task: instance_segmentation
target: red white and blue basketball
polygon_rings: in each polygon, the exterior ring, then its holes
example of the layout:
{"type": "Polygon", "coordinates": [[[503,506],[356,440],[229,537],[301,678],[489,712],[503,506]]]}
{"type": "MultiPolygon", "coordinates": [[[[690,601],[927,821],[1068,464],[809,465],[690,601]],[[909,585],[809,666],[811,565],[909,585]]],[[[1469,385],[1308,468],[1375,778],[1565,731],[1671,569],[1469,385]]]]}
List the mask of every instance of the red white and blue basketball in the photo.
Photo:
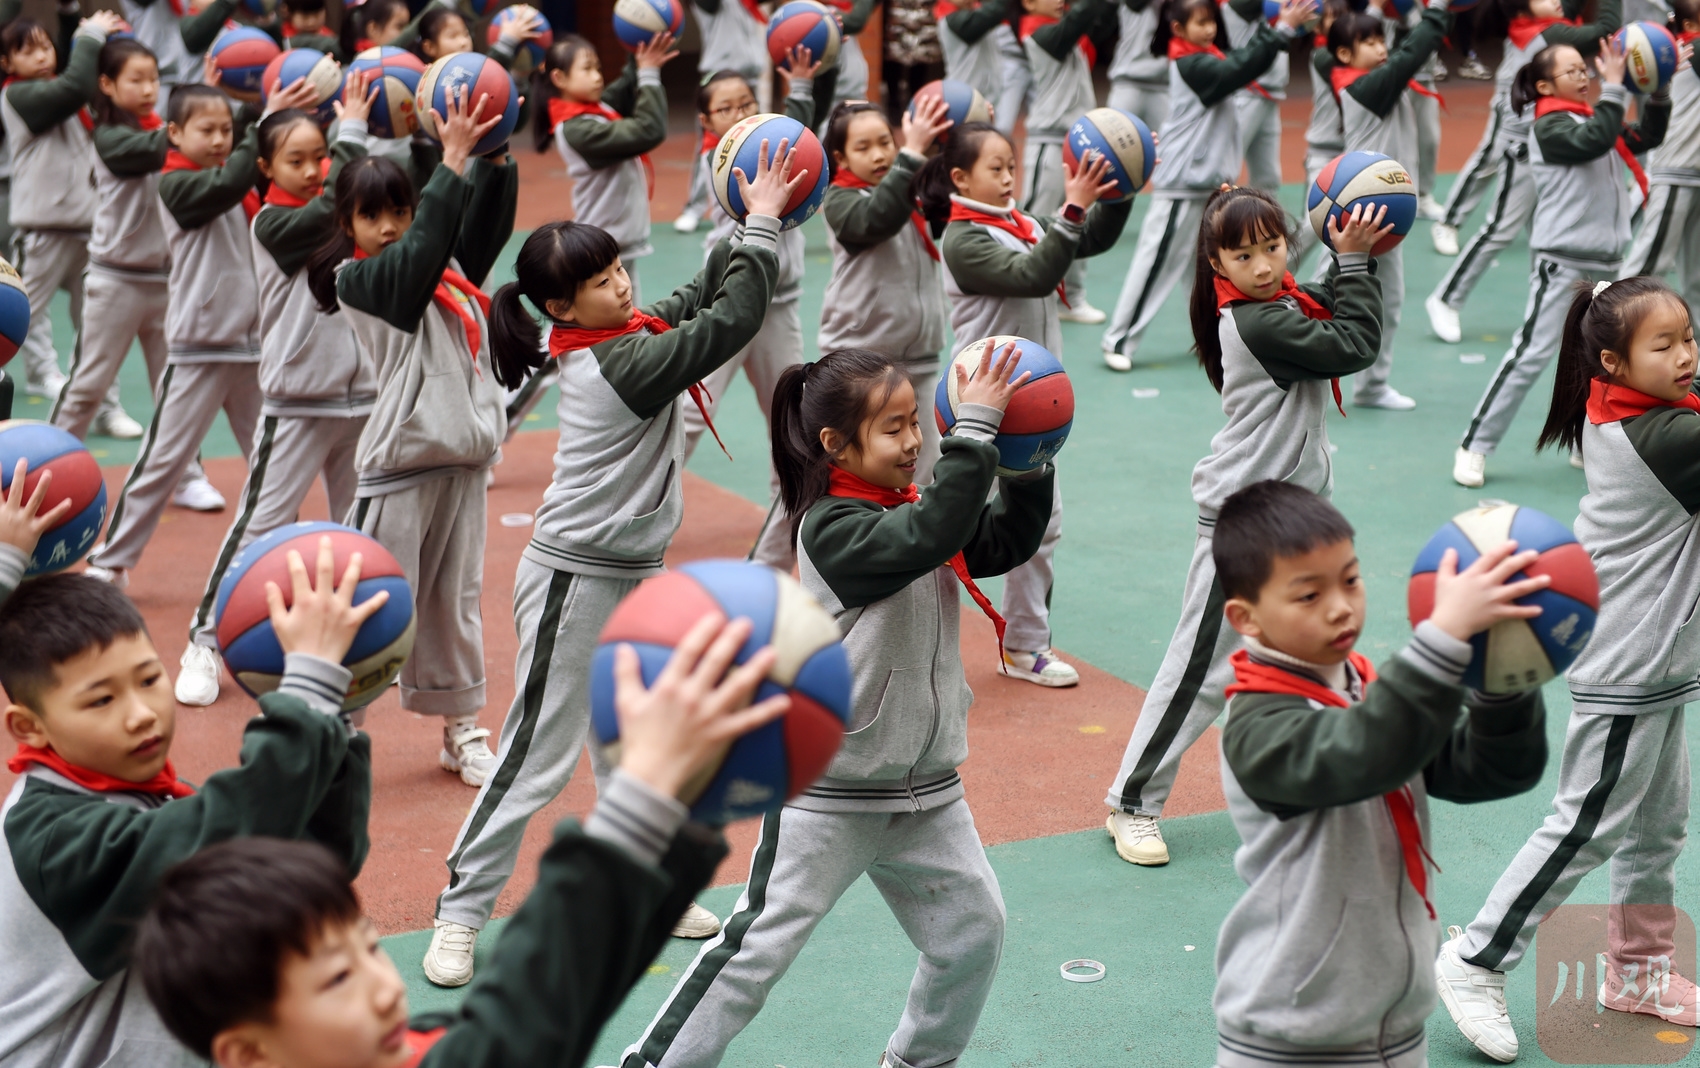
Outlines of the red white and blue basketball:
{"type": "MultiPolygon", "coordinates": [[[[543,65],[548,48],[552,46],[554,40],[552,27],[540,12],[530,9],[538,21],[538,36],[524,41],[516,53],[513,75],[522,78],[543,65]]],[[[487,29],[487,44],[493,46],[509,26],[521,17],[516,7],[502,8],[491,21],[487,29]]]]}
{"type": "Polygon", "coordinates": [[[1078,168],[1087,151],[1094,151],[1109,161],[1110,175],[1117,184],[1117,193],[1101,199],[1111,202],[1121,201],[1131,197],[1148,182],[1156,161],[1156,145],[1151,130],[1142,120],[1130,113],[1109,107],[1100,107],[1087,112],[1072,125],[1064,143],[1064,157],[1071,168],[1078,168]]]}
{"type": "Polygon", "coordinates": [[[299,48],[285,51],[274,58],[264,69],[260,89],[263,101],[268,97],[274,86],[287,89],[304,80],[314,87],[317,97],[316,114],[321,123],[327,123],[334,118],[334,104],[340,97],[343,81],[343,72],[334,57],[315,49],[299,48]]]}
{"type": "Polygon", "coordinates": [[[20,276],[8,261],[0,258],[0,367],[4,367],[15,355],[27,337],[31,316],[29,301],[20,276]]]}
{"type": "Polygon", "coordinates": [[[43,514],[66,500],[72,501],[69,516],[41,535],[23,575],[28,578],[63,570],[81,560],[97,540],[106,516],[106,489],[99,465],[80,440],[70,433],[45,422],[30,420],[0,420],[0,494],[9,494],[18,460],[27,461],[24,490],[26,502],[44,473],[53,473],[40,510],[43,514]]]}
{"type": "Polygon", "coordinates": [[[825,5],[814,0],[790,0],[773,12],[767,27],[767,46],[770,57],[776,66],[783,66],[793,48],[799,45],[808,48],[813,58],[824,70],[833,67],[837,61],[842,38],[842,29],[837,14],[825,5]]]}
{"type": "Polygon", "coordinates": [[[1598,579],[1590,557],[1564,523],[1531,508],[1501,503],[1460,513],[1438,531],[1418,555],[1408,586],[1408,614],[1413,627],[1433,613],[1436,571],[1446,548],[1457,550],[1459,572],[1471,565],[1483,552],[1510,539],[1517,543],[1518,551],[1535,550],[1541,554],[1532,565],[1512,576],[1511,582],[1543,574],[1551,576],[1551,585],[1515,602],[1540,607],[1542,613],[1535,618],[1502,621],[1472,639],[1473,654],[1463,685],[1489,693],[1513,693],[1532,689],[1565,671],[1582,651],[1591,636],[1600,602],[1598,579]]]}
{"type": "MultiPolygon", "coordinates": [[[[1279,0],[1263,0],[1263,14],[1267,22],[1272,26],[1277,23],[1280,12],[1280,5],[1279,0]]],[[[1321,7],[1319,5],[1313,9],[1312,15],[1301,24],[1301,29],[1307,32],[1314,31],[1321,23],[1321,7]]],[[[1403,2],[1407,11],[1414,0],[1394,0],[1395,4],[1403,2]]]]}
{"type": "Polygon", "coordinates": [[[475,107],[481,95],[489,97],[482,116],[487,119],[498,109],[502,109],[502,120],[474,147],[474,154],[482,155],[492,151],[508,141],[517,122],[519,111],[519,95],[509,74],[498,62],[478,53],[469,52],[447,56],[432,63],[421,76],[416,101],[419,112],[422,132],[435,139],[437,135],[433,110],[446,117],[452,94],[465,90],[464,103],[467,108],[475,107]]]}
{"type": "Polygon", "coordinates": [[[678,0],[616,0],[613,12],[613,26],[616,36],[625,48],[632,50],[647,44],[657,35],[666,33],[677,37],[683,30],[685,15],[683,4],[678,0]]]}
{"type": "Polygon", "coordinates": [[[250,14],[259,19],[267,19],[274,15],[279,5],[278,0],[242,0],[242,4],[250,14]]]}
{"type": "Polygon", "coordinates": [[[1016,391],[1005,411],[995,442],[1000,455],[996,473],[1002,477],[1033,471],[1052,461],[1065,443],[1072,425],[1075,402],[1071,383],[1058,357],[1035,342],[1019,337],[999,335],[974,341],[959,351],[941,377],[935,392],[935,415],[941,435],[948,435],[956,424],[960,398],[955,367],[962,366],[971,381],[989,344],[993,360],[1011,342],[1016,343],[1017,368],[1011,375],[1012,379],[1025,372],[1032,377],[1016,391]]]}
{"type": "Polygon", "coordinates": [[[1626,63],[1624,85],[1636,94],[1651,94],[1667,86],[1675,75],[1678,59],[1676,40],[1667,28],[1651,22],[1635,21],[1621,28],[1614,37],[1614,43],[1624,51],[1626,63]]]}
{"type": "Polygon", "coordinates": [[[298,551],[310,577],[316,573],[320,539],[328,535],[332,541],[335,580],[339,583],[353,553],[362,555],[361,575],[352,600],[358,606],[381,591],[389,591],[389,600],[363,623],[342,663],[354,675],[342,705],[345,712],[355,710],[373,701],[395,680],[412,649],[415,632],[415,615],[411,587],[398,560],[376,540],[358,530],[328,521],[291,523],[258,539],[235,554],[218,588],[214,608],[217,642],[227,668],[242,688],[255,697],[276,690],[284,673],[284,652],[271,625],[265,590],[267,581],[277,584],[287,605],[292,602],[293,584],[288,568],[288,551],[298,551]]]}
{"type": "Polygon", "coordinates": [[[762,565],[734,560],[703,560],[644,581],[619,604],[603,629],[593,658],[590,695],[592,731],[612,763],[618,761],[619,725],[615,707],[614,655],[619,644],[630,644],[639,656],[644,684],[653,684],[679,642],[700,619],[717,611],[729,619],[748,618],[754,629],[735,659],[739,665],[770,644],[779,658],[756,692],[755,701],[788,692],[792,705],[782,717],[735,740],[720,763],[703,771],[680,795],[697,821],[717,825],[775,810],[821,777],[837,752],[850,719],[852,677],[836,621],[791,576],[762,565]]]}
{"type": "Polygon", "coordinates": [[[408,138],[421,128],[416,96],[425,64],[410,51],[392,46],[378,46],[359,53],[348,67],[349,75],[371,71],[379,71],[376,82],[378,92],[368,119],[369,132],[375,137],[391,139],[408,138]]]}
{"type": "MultiPolygon", "coordinates": [[[[991,107],[982,94],[968,83],[952,79],[944,79],[928,83],[915,92],[907,109],[907,114],[913,117],[917,102],[927,98],[941,98],[945,103],[948,117],[954,127],[970,122],[989,123],[993,121],[991,107]]],[[[949,138],[948,129],[939,139],[949,138]]]]}
{"type": "Polygon", "coordinates": [[[1350,214],[1356,205],[1363,205],[1367,214],[1372,214],[1381,206],[1388,207],[1384,225],[1391,223],[1393,230],[1371,250],[1372,255],[1381,255],[1399,244],[1410,231],[1417,216],[1417,189],[1407,170],[1401,163],[1383,154],[1366,151],[1353,151],[1334,158],[1320,172],[1308,191],[1307,210],[1311,226],[1327,247],[1334,248],[1328,232],[1328,219],[1350,214]]]}
{"type": "Polygon", "coordinates": [[[209,49],[222,86],[242,92],[259,92],[262,88],[262,75],[283,51],[268,34],[254,27],[238,26],[222,32],[209,49]]]}
{"type": "Polygon", "coordinates": [[[757,177],[762,141],[767,140],[770,164],[777,154],[781,140],[788,141],[792,160],[792,178],[806,171],[808,178],[793,194],[780,217],[782,230],[790,230],[805,223],[819,208],[829,182],[824,151],[816,135],[796,120],[778,114],[759,114],[742,119],[722,136],[711,157],[711,187],[720,204],[731,218],[742,221],[748,213],[733,170],[741,170],[748,181],[753,182],[757,177]]]}

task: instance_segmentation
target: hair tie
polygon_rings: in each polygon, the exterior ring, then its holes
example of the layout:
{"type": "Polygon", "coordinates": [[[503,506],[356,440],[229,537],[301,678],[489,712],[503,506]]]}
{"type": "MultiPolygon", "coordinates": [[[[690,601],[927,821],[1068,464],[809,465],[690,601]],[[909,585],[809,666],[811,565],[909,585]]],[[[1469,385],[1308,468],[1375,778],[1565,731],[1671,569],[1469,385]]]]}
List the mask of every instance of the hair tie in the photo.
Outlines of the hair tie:
{"type": "Polygon", "coordinates": [[[1592,292],[1592,297],[1597,299],[1603,292],[1613,284],[1613,280],[1603,280],[1596,283],[1592,292]]]}

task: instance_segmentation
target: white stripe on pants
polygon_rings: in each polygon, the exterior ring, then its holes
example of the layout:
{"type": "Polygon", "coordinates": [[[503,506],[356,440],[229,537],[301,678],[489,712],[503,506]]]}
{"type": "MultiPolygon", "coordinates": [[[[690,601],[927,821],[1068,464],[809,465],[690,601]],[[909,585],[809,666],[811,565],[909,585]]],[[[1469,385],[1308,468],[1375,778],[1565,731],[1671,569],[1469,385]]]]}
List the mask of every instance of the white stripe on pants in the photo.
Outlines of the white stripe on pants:
{"type": "MultiPolygon", "coordinates": [[[[1066,200],[1066,174],[1063,164],[1063,144],[1055,141],[1039,141],[1029,134],[1024,151],[1023,174],[1026,185],[1026,195],[1021,204],[1021,211],[1030,216],[1047,221],[1062,208],[1066,200]]],[[[1070,264],[1063,278],[1064,293],[1069,306],[1078,307],[1086,302],[1085,261],[1077,258],[1070,264]]]]}
{"type": "Polygon", "coordinates": [[[1174,288],[1185,279],[1187,286],[1183,293],[1190,294],[1190,276],[1195,267],[1196,245],[1207,194],[1177,194],[1154,192],[1141,228],[1134,258],[1101,341],[1103,351],[1115,351],[1131,357],[1136,353],[1141,339],[1174,288]]]}
{"type": "Polygon", "coordinates": [[[1274,193],[1279,193],[1282,177],[1280,156],[1281,138],[1280,102],[1263,96],[1250,87],[1235,96],[1234,103],[1240,136],[1241,154],[1248,169],[1248,185],[1274,193]]]}
{"type": "Polygon", "coordinates": [[[1359,404],[1373,402],[1388,390],[1396,335],[1401,321],[1405,287],[1402,247],[1396,246],[1376,258],[1375,273],[1382,289],[1381,342],[1378,358],[1370,368],[1353,376],[1353,401],[1359,404]]]}
{"type": "Polygon", "coordinates": [[[1167,83],[1143,83],[1119,77],[1111,82],[1107,106],[1130,113],[1142,119],[1151,131],[1158,131],[1170,113],[1170,97],[1167,83]]]}
{"type": "Polygon", "coordinates": [[[1519,151],[1502,156],[1495,170],[1497,177],[1492,204],[1481,228],[1466,243],[1433,293],[1453,309],[1462,309],[1480,279],[1492,265],[1495,257],[1512,243],[1528,226],[1537,198],[1532,166],[1528,160],[1526,146],[1519,146],[1519,151]]]}
{"type": "Polygon", "coordinates": [[[1490,116],[1481,138],[1451,186],[1445,206],[1446,212],[1443,223],[1459,228],[1485,195],[1488,180],[1498,174],[1505,146],[1501,143],[1504,119],[1498,107],[1490,107],[1490,116]]]}
{"type": "Polygon", "coordinates": [[[117,377],[133,341],[140,341],[150,388],[156,391],[168,357],[163,325],[169,296],[167,276],[115,271],[90,263],[84,278],[85,301],[81,335],[66,384],[51,415],[54,424],[83,440],[97,412],[104,405],[118,405],[117,377]]]}
{"type": "Polygon", "coordinates": [[[1676,271],[1675,286],[1693,307],[1700,308],[1700,187],[1659,183],[1650,186],[1648,201],[1621,276],[1647,275],[1660,276],[1676,271]]]}
{"type": "Polygon", "coordinates": [[[960,799],[932,810],[897,813],[823,813],[787,807],[765,818],[745,891],[720,934],[706,943],[645,1032],[624,1054],[621,1068],[712,1068],[720,1063],[729,1045],[756,1015],[822,919],[865,872],[921,955],[904,1012],[886,1047],[888,1062],[901,1068],[953,1068],[970,1041],[994,981],[1001,955],[1005,921],[1003,898],[965,801],[960,799]]]}
{"type": "Polygon", "coordinates": [[[29,383],[37,386],[62,373],[58,366],[49,306],[54,293],[63,288],[70,297],[69,310],[74,330],[80,335],[83,321],[84,295],[83,276],[88,264],[88,231],[16,230],[12,247],[12,263],[19,272],[30,307],[31,318],[28,333],[19,353],[29,383]]]}

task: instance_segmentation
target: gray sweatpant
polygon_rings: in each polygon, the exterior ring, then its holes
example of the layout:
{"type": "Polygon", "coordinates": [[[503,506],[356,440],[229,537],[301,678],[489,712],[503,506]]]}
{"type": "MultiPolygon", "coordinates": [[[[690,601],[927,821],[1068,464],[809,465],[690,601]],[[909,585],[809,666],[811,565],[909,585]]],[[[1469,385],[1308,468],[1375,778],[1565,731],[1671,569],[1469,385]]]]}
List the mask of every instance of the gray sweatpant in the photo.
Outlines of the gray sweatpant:
{"type": "Polygon", "coordinates": [[[98,410],[119,405],[117,375],[133,341],[140,341],[150,386],[156,391],[168,357],[164,326],[169,295],[168,278],[163,274],[121,271],[90,264],[83,280],[85,300],[79,343],[72,359],[69,378],[53,410],[52,423],[83,440],[98,410]]]}
{"type": "MultiPolygon", "coordinates": [[[[514,868],[528,820],[565,788],[573,775],[588,734],[590,665],[602,628],[621,599],[637,585],[639,580],[598,577],[555,570],[521,557],[514,582],[514,618],[519,640],[515,668],[515,697],[499,733],[500,764],[481,787],[448,856],[449,883],[438,899],[436,918],[479,929],[486,924],[514,868]]],[[[591,745],[592,766],[600,785],[613,770],[591,745]]]]}
{"type": "MultiPolygon", "coordinates": [[[[1029,216],[1047,220],[1064,206],[1066,196],[1063,146],[1060,141],[1039,141],[1029,134],[1024,151],[1023,174],[1028,188],[1019,209],[1029,216]]],[[[1070,307],[1086,304],[1086,269],[1084,260],[1076,259],[1070,265],[1063,278],[1064,295],[1070,307]]]]}
{"type": "Polygon", "coordinates": [[[52,230],[16,230],[13,235],[12,264],[19,272],[30,307],[30,326],[20,353],[28,384],[38,385],[59,374],[49,303],[60,288],[68,293],[70,300],[69,311],[74,328],[80,336],[83,320],[84,296],[83,277],[88,264],[88,231],[52,230]]]}
{"type": "Polygon", "coordinates": [[[732,1041],[753,1019],[821,921],[850,886],[865,872],[921,955],[904,1012],[886,1047],[887,1061],[898,1068],[953,1068],[969,1043],[996,976],[1004,935],[1005,911],[998,881],[988,862],[966,802],[961,800],[922,812],[823,813],[787,807],[765,818],[745,890],[719,936],[707,941],[643,1035],[625,1052],[620,1068],[712,1068],[720,1063],[732,1041]]]}
{"type": "Polygon", "coordinates": [[[1526,145],[1519,145],[1515,151],[1504,153],[1495,169],[1497,181],[1494,197],[1482,226],[1463,247],[1433,294],[1454,309],[1462,309],[1476,285],[1499,253],[1509,246],[1527,227],[1532,216],[1537,194],[1526,145]]]}
{"type": "Polygon", "coordinates": [[[1004,645],[1007,650],[1029,652],[1049,648],[1051,641],[1049,622],[1050,599],[1054,581],[1054,554],[1061,537],[1062,505],[1059,474],[1053,481],[1053,497],[1051,514],[1039,548],[1029,560],[1009,572],[1005,576],[1001,612],[1007,623],[1004,645]]]}
{"type": "Polygon", "coordinates": [[[1135,355],[1144,334],[1176,286],[1185,280],[1190,293],[1191,274],[1194,270],[1198,234],[1208,193],[1186,194],[1155,192],[1142,224],[1131,265],[1101,341],[1101,350],[1119,352],[1130,357],[1135,355]]]}
{"type": "Polygon", "coordinates": [[[397,558],[413,588],[417,626],[413,650],[400,674],[401,707],[427,715],[459,716],[477,713],[485,703],[485,676],[480,605],[487,529],[487,496],[485,468],[445,475],[381,496],[356,498],[350,524],[377,540],[397,558]]]}
{"type": "Polygon", "coordinates": [[[1380,350],[1376,362],[1368,369],[1353,376],[1353,398],[1355,403],[1373,402],[1388,390],[1393,358],[1393,350],[1401,318],[1405,291],[1405,278],[1402,246],[1397,246],[1377,257],[1376,276],[1381,285],[1383,306],[1380,350]]]}
{"type": "MultiPolygon", "coordinates": [[[[1331,261],[1331,255],[1316,234],[1303,207],[1296,219],[1295,233],[1288,259],[1290,270],[1295,274],[1304,257],[1314,248],[1323,247],[1324,251],[1319,260],[1316,277],[1325,276],[1327,266],[1331,261]]],[[[1324,167],[1340,153],[1331,149],[1319,150],[1307,147],[1305,159],[1305,174],[1304,197],[1308,200],[1309,192],[1324,167]]]]}
{"type": "Polygon", "coordinates": [[[1108,106],[1134,115],[1142,119],[1153,133],[1158,131],[1169,115],[1171,104],[1167,83],[1144,83],[1122,78],[1112,80],[1108,98],[1108,106]]]}
{"type": "Polygon", "coordinates": [[[1280,157],[1281,135],[1280,102],[1263,96],[1248,88],[1235,96],[1234,103],[1240,136],[1242,156],[1248,171],[1249,185],[1273,193],[1279,193],[1282,177],[1280,157]]]}
{"type": "MultiPolygon", "coordinates": [[[[1416,179],[1419,192],[1426,195],[1433,195],[1437,174],[1438,149],[1441,136],[1440,109],[1439,102],[1435,97],[1422,93],[1414,93],[1413,104],[1417,123],[1418,145],[1416,179]]],[[[1431,78],[1425,76],[1417,80],[1419,84],[1433,93],[1435,87],[1431,78]]]]}
{"type": "Polygon", "coordinates": [[[1459,956],[1481,966],[1506,972],[1518,966],[1545,915],[1564,902],[1586,874],[1610,860],[1608,951],[1615,962],[1674,955],[1674,865],[1684,846],[1689,809],[1690,771],[1684,731],[1684,706],[1636,715],[1572,714],[1567,729],[1553,810],[1513,859],[1464,933],[1459,956]]]}
{"type": "Polygon", "coordinates": [[[1659,276],[1676,271],[1675,286],[1693,307],[1700,307],[1700,187],[1656,182],[1651,187],[1639,228],[1620,276],[1650,275],[1659,276]]]}
{"type": "Polygon", "coordinates": [[[1446,212],[1443,223],[1459,229],[1486,193],[1488,180],[1497,175],[1505,149],[1503,138],[1504,117],[1498,107],[1492,107],[1487,125],[1480,140],[1457,175],[1450,189],[1445,206],[1446,212]]]}

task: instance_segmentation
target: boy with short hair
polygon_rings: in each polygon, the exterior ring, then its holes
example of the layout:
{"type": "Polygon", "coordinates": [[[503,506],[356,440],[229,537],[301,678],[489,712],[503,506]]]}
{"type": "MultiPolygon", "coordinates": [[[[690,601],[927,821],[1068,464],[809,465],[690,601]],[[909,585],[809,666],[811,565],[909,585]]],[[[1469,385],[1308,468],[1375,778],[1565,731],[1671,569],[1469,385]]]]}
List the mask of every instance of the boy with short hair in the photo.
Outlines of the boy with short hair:
{"type": "Polygon", "coordinates": [[[1437,572],[1433,613],[1378,675],[1368,659],[1353,651],[1366,614],[1352,526],[1324,498],[1292,484],[1263,480],[1227,498],[1218,517],[1212,552],[1226,601],[1224,616],[1246,643],[1235,655],[1222,741],[1223,787],[1242,843],[1234,864],[1249,887],[1221,925],[1217,961],[1218,1068],[1266,1068],[1271,1062],[1314,1064],[1365,1060],[1399,1068],[1426,1064],[1425,1024],[1438,1002],[1432,965],[1441,936],[1429,893],[1428,795],[1468,803],[1512,796],[1538,783],[1546,761],[1544,709],[1539,689],[1504,697],[1464,690],[1460,681],[1472,658],[1470,638],[1500,621],[1531,617],[1539,611],[1513,602],[1550,584],[1547,575],[1507,582],[1538,555],[1502,542],[1460,573],[1455,551],[1448,550],[1437,572]]]}

